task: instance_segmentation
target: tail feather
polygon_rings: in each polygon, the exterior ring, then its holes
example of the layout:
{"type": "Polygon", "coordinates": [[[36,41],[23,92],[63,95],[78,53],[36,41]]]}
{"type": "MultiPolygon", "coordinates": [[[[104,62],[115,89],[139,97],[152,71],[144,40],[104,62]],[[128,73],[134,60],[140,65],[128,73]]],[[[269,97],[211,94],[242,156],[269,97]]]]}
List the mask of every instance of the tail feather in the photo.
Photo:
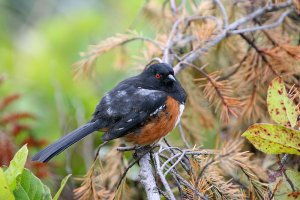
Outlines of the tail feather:
{"type": "Polygon", "coordinates": [[[77,142],[91,133],[100,129],[101,127],[98,121],[94,122],[90,122],[69,133],[54,143],[48,146],[44,149],[33,156],[32,160],[35,161],[43,162],[47,162],[55,156],[59,154],[67,148],[71,146],[73,144],[77,142]]]}

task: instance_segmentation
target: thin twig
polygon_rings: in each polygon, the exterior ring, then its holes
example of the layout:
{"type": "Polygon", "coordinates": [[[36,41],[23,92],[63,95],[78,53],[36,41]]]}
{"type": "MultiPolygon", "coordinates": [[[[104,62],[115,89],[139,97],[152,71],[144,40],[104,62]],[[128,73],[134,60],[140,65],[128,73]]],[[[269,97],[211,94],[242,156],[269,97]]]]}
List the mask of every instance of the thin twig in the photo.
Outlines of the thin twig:
{"type": "Polygon", "coordinates": [[[176,21],[173,25],[170,33],[166,44],[163,52],[163,62],[168,63],[170,63],[169,56],[169,50],[174,42],[173,39],[180,23],[181,23],[183,19],[181,18],[177,20],[176,21]]]}
{"type": "Polygon", "coordinates": [[[211,78],[203,69],[199,68],[195,65],[187,63],[183,63],[189,65],[195,69],[203,75],[205,76],[205,77],[211,84],[214,88],[217,94],[221,100],[222,104],[226,107],[229,112],[235,116],[236,114],[230,107],[226,101],[223,95],[216,84],[216,81],[211,78]]]}
{"type": "Polygon", "coordinates": [[[139,40],[145,41],[151,43],[155,46],[159,48],[161,50],[163,50],[163,46],[158,42],[150,38],[148,38],[141,36],[140,36],[133,38],[133,39],[125,41],[124,44],[125,44],[132,41],[139,40]]]}
{"type": "Polygon", "coordinates": [[[175,172],[173,168],[171,171],[171,174],[175,175],[184,186],[187,187],[196,193],[196,195],[200,197],[200,198],[205,200],[209,199],[202,194],[194,187],[182,177],[176,172],[175,172]]]}
{"type": "Polygon", "coordinates": [[[259,26],[248,28],[236,30],[231,31],[230,33],[233,34],[237,34],[251,32],[262,30],[271,29],[276,27],[280,25],[284,21],[285,17],[291,13],[293,11],[289,9],[290,10],[288,10],[281,15],[277,21],[271,24],[270,24],[259,26]]]}
{"type": "Polygon", "coordinates": [[[279,76],[281,75],[279,74],[277,74],[279,73],[275,71],[273,67],[270,63],[267,58],[263,53],[256,45],[256,44],[247,37],[242,33],[239,35],[255,50],[259,55],[262,59],[267,65],[274,75],[279,76]]]}
{"type": "Polygon", "coordinates": [[[159,157],[158,153],[154,153],[155,162],[157,173],[158,174],[163,185],[166,190],[166,191],[168,195],[171,200],[176,200],[176,199],[164,175],[163,174],[160,164],[159,157]]]}
{"type": "Polygon", "coordinates": [[[207,41],[207,43],[203,47],[195,49],[195,50],[183,56],[182,61],[177,64],[174,68],[175,75],[176,74],[178,73],[186,67],[189,66],[183,63],[192,63],[194,60],[199,59],[200,56],[205,53],[210,49],[216,45],[220,42],[226,37],[227,33],[228,32],[224,30],[212,40],[207,41]]]}
{"type": "Polygon", "coordinates": [[[244,62],[245,62],[249,55],[247,52],[242,59],[237,67],[230,73],[226,75],[219,78],[218,81],[222,81],[226,80],[230,77],[237,73],[240,68],[244,62]]]}
{"type": "MultiPolygon", "coordinates": [[[[123,173],[118,183],[117,188],[118,189],[120,185],[122,182],[122,181],[125,177],[130,168],[132,168],[134,165],[135,164],[145,155],[150,152],[153,148],[148,149],[150,150],[145,151],[142,155],[138,155],[138,159],[137,157],[133,162],[130,163],[123,173]]],[[[117,150],[122,151],[131,151],[127,149],[130,149],[130,148],[127,148],[126,150],[122,150],[118,149],[121,147],[118,147],[117,150]]],[[[132,146],[131,149],[132,150],[138,150],[142,147],[138,148],[133,149],[133,148],[132,146]]],[[[125,149],[125,148],[124,146],[123,149],[125,149]]]]}
{"type": "Polygon", "coordinates": [[[172,161],[174,160],[172,159],[174,159],[181,156],[182,154],[183,153],[178,153],[176,154],[174,156],[174,154],[169,158],[161,165],[161,169],[164,170],[164,169],[167,165],[169,163],[172,161]]]}
{"type": "Polygon", "coordinates": [[[97,148],[96,154],[94,158],[94,163],[97,158],[98,158],[101,148],[109,142],[110,141],[106,141],[104,142],[98,146],[98,150],[97,148]]]}
{"type": "Polygon", "coordinates": [[[226,28],[227,28],[228,24],[228,16],[226,10],[224,6],[220,0],[214,0],[214,1],[218,6],[219,7],[223,17],[223,27],[226,28]]]}
{"type": "Polygon", "coordinates": [[[220,21],[217,17],[213,16],[191,16],[186,18],[185,19],[185,24],[183,28],[183,31],[181,32],[185,32],[188,27],[190,26],[191,22],[203,20],[211,20],[216,22],[218,28],[217,29],[217,30],[221,30],[222,28],[220,21]]]}
{"type": "Polygon", "coordinates": [[[277,11],[281,9],[287,8],[288,7],[292,5],[292,1],[291,0],[287,0],[289,1],[283,3],[277,4],[271,4],[267,5],[264,7],[256,9],[254,12],[248,15],[237,20],[228,26],[227,30],[234,30],[236,29],[243,24],[244,24],[262,15],[263,15],[268,12],[277,11]]]}
{"type": "Polygon", "coordinates": [[[177,14],[177,9],[175,0],[170,0],[170,5],[173,15],[176,16],[177,14]]]}
{"type": "Polygon", "coordinates": [[[175,168],[178,163],[181,162],[181,161],[185,155],[185,152],[183,152],[177,160],[164,174],[165,177],[173,168],[175,168]]]}
{"type": "MultiPolygon", "coordinates": [[[[295,187],[293,183],[287,175],[286,172],[286,170],[283,163],[282,163],[280,158],[278,154],[278,163],[280,167],[280,170],[283,174],[286,179],[286,180],[289,184],[293,192],[297,191],[295,189],[295,187]]],[[[286,157],[285,159],[287,159],[286,157]]]]}
{"type": "Polygon", "coordinates": [[[184,196],[183,189],[178,178],[173,174],[171,172],[171,175],[175,181],[179,191],[181,199],[183,199],[184,196]]]}
{"type": "MultiPolygon", "coordinates": [[[[179,174],[176,170],[176,168],[174,168],[170,170],[170,173],[172,176],[177,178],[179,182],[180,182],[186,187],[190,189],[198,195],[196,196],[198,196],[202,199],[207,200],[208,198],[206,197],[197,190],[188,182],[182,177],[179,174]]],[[[161,153],[158,155],[167,160],[168,158],[168,157],[161,153]]],[[[172,164],[172,161],[171,162],[172,164]]]]}
{"type": "Polygon", "coordinates": [[[183,128],[181,122],[179,122],[178,127],[179,132],[182,140],[183,140],[183,142],[187,148],[190,148],[190,146],[187,140],[186,140],[183,128]]]}
{"type": "Polygon", "coordinates": [[[269,12],[275,11],[289,7],[292,5],[292,1],[288,0],[288,1],[283,3],[277,4],[269,4],[264,7],[256,9],[255,11],[248,15],[239,19],[232,23],[228,25],[226,29],[224,29],[215,37],[210,40],[208,40],[204,46],[199,47],[194,50],[183,56],[182,61],[177,64],[174,68],[174,69],[175,75],[189,65],[182,64],[185,63],[191,63],[195,60],[197,59],[205,53],[210,49],[221,42],[223,39],[227,37],[228,33],[235,30],[240,26],[256,18],[269,12]]]}
{"type": "MultiPolygon", "coordinates": [[[[209,162],[205,164],[207,165],[205,165],[197,176],[196,180],[195,187],[197,190],[200,180],[200,179],[202,176],[202,175],[206,169],[207,169],[209,165],[214,164],[212,163],[216,162],[216,159],[214,159],[209,162]]],[[[196,194],[194,191],[194,196],[195,198],[196,194]]]]}
{"type": "MultiPolygon", "coordinates": [[[[183,189],[181,183],[180,185],[180,180],[176,177],[174,173],[171,173],[170,173],[173,178],[174,179],[176,183],[182,199],[183,197],[183,189]]],[[[168,160],[168,156],[163,155],[165,154],[160,153],[159,156],[164,159],[167,160],[168,160]]],[[[173,172],[178,173],[176,168],[175,167],[171,169],[172,172],[175,171],[173,172]]],[[[170,162],[171,164],[175,164],[171,161],[170,162]]]]}
{"type": "MultiPolygon", "coordinates": [[[[161,153],[165,150],[170,150],[170,152],[173,156],[175,154],[174,150],[177,150],[182,153],[184,151],[180,149],[181,148],[175,147],[175,148],[170,145],[164,137],[164,139],[165,143],[169,146],[167,147],[162,147],[159,152],[160,153],[161,153]]],[[[186,171],[189,175],[191,172],[190,170],[192,169],[189,167],[189,161],[188,157],[183,157],[186,158],[181,161],[180,162],[182,166],[186,171]]]]}
{"type": "Polygon", "coordinates": [[[177,8],[177,12],[183,9],[186,3],[186,0],[181,0],[181,2],[177,8]]]}
{"type": "Polygon", "coordinates": [[[167,193],[162,190],[163,189],[158,188],[159,193],[168,200],[170,199],[167,194],[167,193]]]}

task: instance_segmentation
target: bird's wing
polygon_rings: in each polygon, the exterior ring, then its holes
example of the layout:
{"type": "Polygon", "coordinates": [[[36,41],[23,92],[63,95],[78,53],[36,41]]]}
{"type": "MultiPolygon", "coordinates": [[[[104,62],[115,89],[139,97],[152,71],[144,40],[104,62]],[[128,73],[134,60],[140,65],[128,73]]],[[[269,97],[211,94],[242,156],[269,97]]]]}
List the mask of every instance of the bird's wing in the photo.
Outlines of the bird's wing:
{"type": "Polygon", "coordinates": [[[114,90],[105,97],[103,101],[103,105],[98,107],[103,111],[98,113],[105,113],[103,117],[107,118],[112,122],[108,123],[108,130],[103,136],[104,141],[110,140],[121,137],[127,134],[137,126],[144,122],[154,113],[161,109],[167,99],[167,94],[161,91],[148,89],[138,88],[133,87],[135,86],[122,86],[123,88],[119,90],[114,90]],[[106,100],[110,100],[110,102],[105,102],[106,100]],[[105,107],[106,110],[102,110],[105,107]]]}

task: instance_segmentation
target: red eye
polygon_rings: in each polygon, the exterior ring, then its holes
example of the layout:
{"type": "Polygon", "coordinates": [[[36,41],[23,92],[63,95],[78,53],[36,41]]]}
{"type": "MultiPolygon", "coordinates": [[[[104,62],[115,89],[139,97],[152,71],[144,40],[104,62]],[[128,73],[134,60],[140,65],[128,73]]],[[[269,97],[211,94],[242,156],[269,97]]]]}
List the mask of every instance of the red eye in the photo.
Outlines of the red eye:
{"type": "Polygon", "coordinates": [[[160,74],[156,74],[155,77],[156,78],[158,79],[162,77],[161,76],[160,74]]]}

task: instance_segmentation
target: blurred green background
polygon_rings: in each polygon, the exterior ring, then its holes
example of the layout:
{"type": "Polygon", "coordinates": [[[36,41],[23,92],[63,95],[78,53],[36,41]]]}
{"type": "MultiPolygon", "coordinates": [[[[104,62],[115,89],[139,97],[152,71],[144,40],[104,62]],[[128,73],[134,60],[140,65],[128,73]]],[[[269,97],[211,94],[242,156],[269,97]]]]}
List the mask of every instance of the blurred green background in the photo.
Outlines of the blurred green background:
{"type": "MultiPolygon", "coordinates": [[[[144,21],[140,14],[144,1],[135,1],[83,0],[79,1],[63,0],[0,0],[0,74],[6,79],[0,88],[0,95],[4,96],[10,93],[20,93],[23,98],[14,104],[13,110],[31,112],[36,116],[36,120],[27,120],[37,138],[46,138],[49,143],[53,142],[63,134],[75,128],[89,120],[100,98],[118,82],[124,78],[137,73],[137,69],[133,67],[134,61],[134,56],[138,56],[142,47],[140,42],[133,43],[128,53],[128,62],[121,63],[116,63],[117,57],[116,55],[120,49],[107,53],[98,60],[92,77],[82,76],[78,79],[74,80],[74,69],[72,65],[80,59],[79,53],[87,50],[88,45],[96,44],[100,41],[117,33],[123,33],[129,29],[134,29],[148,36],[154,35],[151,29],[144,21]]],[[[82,155],[84,157],[85,167],[73,167],[73,173],[84,174],[89,166],[93,155],[94,148],[90,144],[94,141],[100,143],[100,135],[89,137],[83,144],[72,148],[71,152],[78,152],[72,156],[77,156],[80,161],[82,155]]],[[[38,149],[31,149],[29,154],[33,155],[38,149]]],[[[62,155],[57,159],[62,161],[62,155]]]]}

